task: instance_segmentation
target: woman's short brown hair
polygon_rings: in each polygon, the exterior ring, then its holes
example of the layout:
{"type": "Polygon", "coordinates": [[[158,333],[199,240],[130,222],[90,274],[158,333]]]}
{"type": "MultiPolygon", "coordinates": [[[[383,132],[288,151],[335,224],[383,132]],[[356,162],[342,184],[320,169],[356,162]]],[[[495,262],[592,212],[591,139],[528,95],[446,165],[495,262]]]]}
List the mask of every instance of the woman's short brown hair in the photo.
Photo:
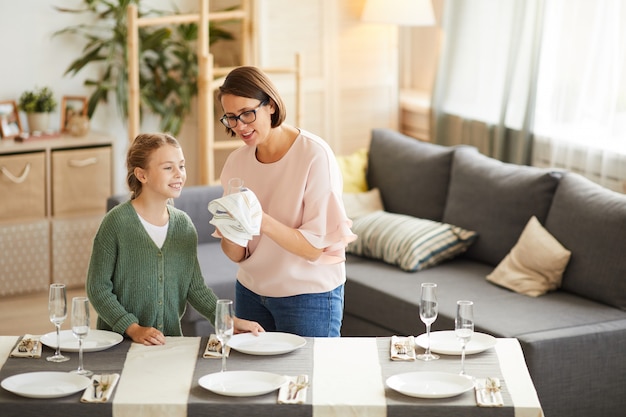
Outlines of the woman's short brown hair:
{"type": "MultiPolygon", "coordinates": [[[[277,127],[281,125],[285,119],[286,115],[286,111],[284,103],[276,87],[267,75],[257,67],[251,66],[242,66],[232,70],[227,76],[223,84],[219,89],[217,97],[220,102],[223,95],[229,94],[237,96],[256,99],[262,102],[268,102],[274,106],[274,112],[271,116],[271,127],[277,127]]],[[[232,136],[236,136],[235,132],[230,128],[226,128],[226,132],[232,136]]]]}

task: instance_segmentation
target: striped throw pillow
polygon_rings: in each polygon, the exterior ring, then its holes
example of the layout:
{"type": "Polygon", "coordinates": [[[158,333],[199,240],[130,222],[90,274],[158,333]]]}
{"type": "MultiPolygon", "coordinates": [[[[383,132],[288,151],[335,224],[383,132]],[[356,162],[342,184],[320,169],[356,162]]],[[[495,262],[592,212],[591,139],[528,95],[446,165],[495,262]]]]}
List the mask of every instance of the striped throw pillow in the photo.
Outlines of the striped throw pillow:
{"type": "Polygon", "coordinates": [[[376,211],[353,220],[352,231],[359,237],[347,246],[346,251],[353,254],[381,260],[387,263],[399,266],[403,271],[413,272],[425,269],[465,252],[477,237],[477,233],[456,226],[410,216],[382,211],[376,211]]]}

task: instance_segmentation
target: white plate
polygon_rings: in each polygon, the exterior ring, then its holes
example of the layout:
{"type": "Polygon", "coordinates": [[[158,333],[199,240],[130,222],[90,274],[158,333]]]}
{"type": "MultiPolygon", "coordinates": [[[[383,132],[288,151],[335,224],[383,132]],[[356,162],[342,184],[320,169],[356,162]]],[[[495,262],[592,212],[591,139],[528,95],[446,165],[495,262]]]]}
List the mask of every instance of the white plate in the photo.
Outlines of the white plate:
{"type": "Polygon", "coordinates": [[[286,382],[286,378],[281,375],[271,373],[254,371],[227,371],[209,374],[202,377],[198,380],[199,385],[208,390],[221,395],[230,396],[254,396],[266,394],[276,390],[286,382]]]}
{"type": "MultiPolygon", "coordinates": [[[[123,340],[123,336],[114,332],[102,330],[90,330],[83,342],[83,352],[91,352],[102,351],[118,344],[123,340]]],[[[61,351],[70,352],[78,352],[78,340],[73,334],[71,330],[64,330],[60,332],[60,347],[61,351]]],[[[57,342],[56,332],[52,332],[44,335],[40,338],[41,343],[56,350],[57,342]]]]}
{"type": "MultiPolygon", "coordinates": [[[[454,331],[438,331],[436,332],[431,332],[430,337],[431,350],[436,353],[450,355],[461,355],[461,346],[460,342],[456,337],[454,331]]],[[[474,354],[482,352],[496,345],[497,340],[492,336],[484,333],[474,332],[469,342],[466,347],[466,354],[474,354]]],[[[427,334],[421,334],[416,339],[416,344],[426,350],[427,344],[427,334]]]]}
{"type": "Polygon", "coordinates": [[[83,390],[90,384],[90,379],[84,376],[65,372],[32,372],[28,373],[19,374],[6,378],[1,382],[1,386],[6,390],[25,397],[34,398],[55,398],[67,396],[83,390]]]}
{"type": "Polygon", "coordinates": [[[423,398],[444,398],[456,396],[473,389],[473,380],[457,374],[438,372],[410,372],[389,377],[386,382],[387,386],[398,392],[408,396],[423,398]]]}
{"type": "Polygon", "coordinates": [[[276,355],[290,352],[299,348],[306,344],[306,339],[300,336],[288,333],[272,332],[264,332],[256,336],[251,333],[242,333],[233,336],[228,343],[231,348],[243,353],[255,355],[276,355]]]}

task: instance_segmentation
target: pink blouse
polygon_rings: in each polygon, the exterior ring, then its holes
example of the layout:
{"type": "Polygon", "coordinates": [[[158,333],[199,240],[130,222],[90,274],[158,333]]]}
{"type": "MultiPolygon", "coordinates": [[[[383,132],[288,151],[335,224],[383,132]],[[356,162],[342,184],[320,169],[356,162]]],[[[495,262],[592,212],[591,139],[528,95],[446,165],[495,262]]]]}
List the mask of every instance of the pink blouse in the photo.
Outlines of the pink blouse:
{"type": "Polygon", "coordinates": [[[317,293],[330,291],[345,282],[345,246],[356,238],[350,229],[352,222],[346,215],[342,199],[343,179],[333,153],[325,141],[311,133],[301,130],[293,145],[279,161],[272,163],[261,163],[255,157],[255,147],[244,146],[230,153],[221,174],[221,183],[226,189],[229,178],[238,177],[243,179],[245,188],[252,190],[259,200],[263,211],[287,226],[298,229],[314,247],[325,249],[318,261],[310,262],[283,249],[272,240],[264,235],[256,236],[248,245],[250,256],[239,264],[237,277],[242,285],[259,295],[274,297],[282,297],[310,293],[317,293]]]}

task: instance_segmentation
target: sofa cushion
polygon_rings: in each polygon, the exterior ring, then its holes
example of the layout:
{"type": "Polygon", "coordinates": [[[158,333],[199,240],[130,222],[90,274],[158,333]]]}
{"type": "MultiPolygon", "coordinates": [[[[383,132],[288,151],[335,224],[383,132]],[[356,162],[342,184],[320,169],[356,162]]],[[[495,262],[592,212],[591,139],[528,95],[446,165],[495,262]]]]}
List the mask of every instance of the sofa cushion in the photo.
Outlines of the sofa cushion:
{"type": "Polygon", "coordinates": [[[523,337],[527,334],[558,329],[571,329],[583,325],[597,326],[601,323],[616,320],[626,320],[623,311],[565,291],[550,292],[541,297],[526,297],[490,283],[484,278],[493,268],[488,265],[459,257],[434,267],[421,271],[417,275],[405,273],[395,266],[354,255],[348,255],[346,263],[345,314],[359,317],[379,327],[390,329],[388,334],[380,334],[387,336],[394,334],[415,335],[423,333],[425,328],[419,317],[419,295],[421,282],[435,282],[438,286],[437,294],[439,313],[432,330],[453,330],[457,300],[466,299],[474,301],[475,331],[488,333],[496,337],[523,337]]]}
{"type": "Polygon", "coordinates": [[[571,256],[571,252],[562,246],[540,223],[534,215],[529,221],[516,244],[511,251],[495,269],[491,274],[487,275],[487,280],[496,284],[525,295],[536,297],[560,287],[563,273],[571,256]]]}
{"type": "Polygon", "coordinates": [[[174,205],[188,214],[192,220],[197,230],[199,243],[220,242],[220,239],[213,237],[212,234],[216,228],[208,222],[212,219],[212,215],[208,210],[208,203],[213,200],[222,197],[223,193],[223,188],[217,185],[208,187],[200,185],[201,186],[188,186],[183,189],[180,197],[174,200],[174,205]]]}
{"type": "Polygon", "coordinates": [[[352,228],[353,232],[359,237],[347,246],[346,252],[382,260],[390,264],[399,266],[404,271],[413,272],[428,268],[453,257],[465,251],[477,234],[448,224],[382,211],[378,211],[355,219],[352,228]]]}
{"type": "Polygon", "coordinates": [[[504,163],[481,154],[473,148],[461,147],[454,153],[448,197],[443,218],[444,222],[476,231],[481,235],[463,256],[495,266],[502,260],[515,244],[526,224],[533,214],[543,225],[561,174],[545,169],[504,163]]]}
{"type": "Polygon", "coordinates": [[[626,258],[624,254],[624,239],[626,235],[626,196],[606,189],[575,173],[567,173],[562,180],[556,192],[553,203],[545,223],[547,229],[565,246],[573,252],[568,266],[563,275],[562,289],[621,309],[626,311],[626,258]]]}
{"type": "Polygon", "coordinates": [[[367,179],[369,188],[380,188],[385,211],[405,214],[415,217],[433,220],[441,221],[445,205],[450,175],[450,169],[454,148],[447,147],[419,141],[389,129],[373,129],[369,152],[367,179]]]}

